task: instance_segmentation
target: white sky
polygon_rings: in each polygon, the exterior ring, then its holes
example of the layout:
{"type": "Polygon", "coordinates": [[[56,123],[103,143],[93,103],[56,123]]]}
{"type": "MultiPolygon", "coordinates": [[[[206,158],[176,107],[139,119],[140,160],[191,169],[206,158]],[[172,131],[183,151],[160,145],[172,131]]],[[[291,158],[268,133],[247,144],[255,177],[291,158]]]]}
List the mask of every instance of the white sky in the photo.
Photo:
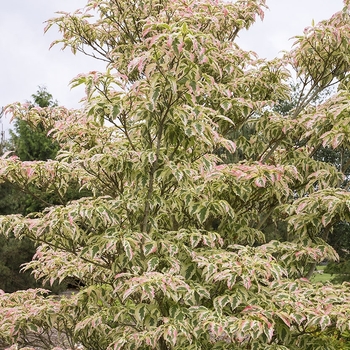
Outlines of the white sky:
{"type": "MultiPolygon", "coordinates": [[[[47,34],[43,35],[44,21],[55,16],[55,11],[73,11],[84,6],[87,0],[10,0],[2,2],[0,13],[0,61],[2,69],[0,91],[0,107],[16,101],[24,102],[31,99],[31,95],[37,91],[39,85],[46,86],[48,90],[59,103],[69,108],[79,108],[79,100],[84,96],[83,88],[77,88],[70,90],[69,81],[80,73],[96,70],[103,70],[104,64],[80,54],[74,56],[69,49],[62,51],[59,45],[49,50],[50,43],[54,40],[60,38],[56,29],[51,29],[47,34]]],[[[239,44],[245,49],[256,51],[261,57],[272,58],[278,55],[281,50],[289,49],[292,43],[289,39],[293,36],[301,34],[304,28],[310,25],[313,18],[316,22],[330,17],[334,13],[342,9],[343,0],[266,0],[270,10],[266,10],[264,22],[258,21],[249,31],[240,34],[239,44]]],[[[4,129],[8,128],[7,122],[3,121],[4,129]]]]}

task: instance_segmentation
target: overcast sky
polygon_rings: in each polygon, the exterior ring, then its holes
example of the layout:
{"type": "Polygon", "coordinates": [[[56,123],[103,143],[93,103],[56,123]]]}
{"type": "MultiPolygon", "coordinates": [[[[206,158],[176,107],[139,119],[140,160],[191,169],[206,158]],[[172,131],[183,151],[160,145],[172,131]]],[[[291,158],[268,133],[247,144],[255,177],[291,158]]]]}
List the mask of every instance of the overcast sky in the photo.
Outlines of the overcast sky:
{"type": "MultiPolygon", "coordinates": [[[[56,29],[51,29],[47,34],[43,35],[44,22],[48,19],[54,17],[56,11],[72,11],[85,5],[87,0],[9,0],[2,2],[0,13],[0,53],[2,69],[0,91],[0,107],[16,101],[24,102],[30,99],[32,94],[36,92],[39,86],[46,86],[48,90],[60,104],[70,108],[79,108],[79,101],[83,96],[83,88],[70,90],[69,81],[80,73],[95,70],[103,70],[103,65],[97,61],[79,54],[75,57],[69,49],[62,51],[58,45],[49,50],[50,43],[60,37],[56,29]]],[[[310,25],[313,18],[316,22],[330,17],[335,12],[342,9],[343,0],[266,0],[270,9],[266,11],[264,22],[259,21],[247,32],[241,33],[239,41],[242,48],[256,51],[261,57],[272,58],[279,54],[281,50],[289,49],[292,43],[291,36],[302,34],[303,28],[310,25]]],[[[3,127],[7,129],[5,122],[3,127]]]]}

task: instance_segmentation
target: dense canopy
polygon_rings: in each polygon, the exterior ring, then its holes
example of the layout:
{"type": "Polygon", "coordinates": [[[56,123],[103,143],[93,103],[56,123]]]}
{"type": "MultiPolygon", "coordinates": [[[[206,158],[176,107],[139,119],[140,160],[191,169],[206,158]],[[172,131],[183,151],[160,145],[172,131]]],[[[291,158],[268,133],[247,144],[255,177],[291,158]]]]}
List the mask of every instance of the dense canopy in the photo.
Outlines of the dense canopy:
{"type": "Polygon", "coordinates": [[[350,284],[324,285],[308,281],[316,264],[324,260],[336,260],[338,256],[327,240],[336,222],[349,220],[350,210],[345,172],[348,162],[340,168],[312,157],[319,148],[347,149],[350,144],[349,120],[350,6],[348,2],[331,18],[306,29],[303,36],[296,37],[293,49],[281,58],[267,61],[241,49],[235,42],[239,32],[250,27],[266,8],[265,0],[233,1],[207,0],[90,0],[84,9],[71,14],[63,13],[48,22],[47,28],[58,27],[63,37],[55,43],[105,61],[107,71],[82,74],[73,80],[72,86],[86,85],[86,100],[82,110],[68,110],[63,107],[32,108],[19,104],[8,105],[7,112],[44,128],[61,147],[55,159],[46,161],[21,161],[10,154],[0,158],[0,179],[13,182],[24,189],[29,185],[61,199],[60,203],[28,216],[14,215],[0,217],[1,233],[31,238],[38,246],[34,260],[28,264],[35,276],[53,282],[73,278],[81,281],[82,289],[69,299],[46,296],[42,289],[0,295],[0,342],[30,346],[96,349],[264,349],[341,349],[350,328],[350,284]],[[295,73],[302,87],[295,107],[286,116],[275,111],[273,106],[291,95],[290,80],[295,73]],[[68,202],[65,195],[73,182],[92,195],[68,202]],[[315,105],[313,100],[322,90],[337,84],[338,92],[321,104],[315,105]]]}

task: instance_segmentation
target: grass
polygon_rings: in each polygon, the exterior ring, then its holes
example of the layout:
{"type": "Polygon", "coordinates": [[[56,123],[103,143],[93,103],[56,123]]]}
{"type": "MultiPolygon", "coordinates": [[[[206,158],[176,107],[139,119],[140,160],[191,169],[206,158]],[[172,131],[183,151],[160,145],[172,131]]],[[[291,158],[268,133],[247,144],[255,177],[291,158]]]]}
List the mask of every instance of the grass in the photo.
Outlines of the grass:
{"type": "Polygon", "coordinates": [[[325,273],[323,272],[326,267],[325,265],[318,265],[311,279],[312,282],[321,282],[323,283],[328,282],[335,276],[327,273],[325,273]]]}

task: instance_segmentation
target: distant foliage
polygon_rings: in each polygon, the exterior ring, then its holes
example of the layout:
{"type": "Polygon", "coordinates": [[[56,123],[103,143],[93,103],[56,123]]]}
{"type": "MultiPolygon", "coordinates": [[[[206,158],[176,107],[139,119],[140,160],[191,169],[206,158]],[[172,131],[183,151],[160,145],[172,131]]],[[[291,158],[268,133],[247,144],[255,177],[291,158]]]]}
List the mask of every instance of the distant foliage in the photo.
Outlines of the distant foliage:
{"type": "MultiPolygon", "coordinates": [[[[27,120],[16,118],[14,122],[14,131],[10,131],[11,137],[10,142],[14,152],[22,161],[45,160],[50,159],[54,159],[58,150],[58,144],[48,137],[45,129],[42,123],[34,125],[27,120]]],[[[38,91],[32,95],[33,101],[28,102],[28,108],[34,108],[36,107],[45,108],[57,106],[57,101],[53,100],[53,96],[49,93],[45,87],[39,87],[38,91]]]]}
{"type": "MultiPolygon", "coordinates": [[[[336,250],[340,257],[340,261],[329,263],[326,269],[327,273],[336,274],[332,280],[334,283],[346,281],[350,281],[350,271],[348,266],[350,257],[350,227],[348,222],[340,221],[332,226],[331,233],[327,230],[323,232],[323,238],[336,250]]],[[[311,155],[313,159],[331,164],[336,168],[344,175],[343,179],[339,182],[340,187],[348,191],[350,183],[350,151],[347,144],[342,144],[335,148],[319,143],[312,151],[311,155]]],[[[272,109],[283,115],[287,115],[293,111],[297,106],[304,93],[304,83],[297,85],[291,85],[292,93],[289,99],[279,101],[272,109]]],[[[335,92],[333,87],[321,91],[319,95],[314,98],[312,104],[316,106],[324,102],[335,92]]],[[[270,225],[267,229],[267,236],[271,236],[271,231],[278,236],[285,236],[286,227],[280,225],[277,227],[270,225]]]]}
{"type": "MultiPolygon", "coordinates": [[[[23,263],[30,262],[35,252],[35,247],[33,242],[25,237],[20,240],[14,238],[12,233],[7,238],[3,237],[0,238],[0,288],[7,292],[13,292],[17,290],[37,287],[42,285],[40,282],[36,281],[29,271],[21,271],[23,263]]],[[[26,120],[14,119],[15,132],[10,132],[10,139],[6,141],[4,151],[13,151],[22,161],[37,160],[46,160],[55,156],[59,147],[46,134],[45,130],[41,128],[32,128],[26,120]]],[[[39,191],[29,186],[23,191],[13,182],[4,178],[4,182],[0,182],[0,215],[19,214],[27,214],[42,210],[46,207],[34,194],[39,191]]],[[[53,107],[57,105],[51,94],[47,92],[46,88],[39,87],[37,93],[32,95],[33,101],[28,102],[32,109],[36,106],[43,107],[53,107]]],[[[53,204],[54,202],[52,197],[47,196],[47,200],[53,204]]]]}
{"type": "Polygon", "coordinates": [[[57,298],[46,295],[45,289],[0,295],[0,342],[27,347],[108,350],[180,350],[246,349],[250,350],[345,349],[350,325],[350,291],[348,283],[336,285],[312,284],[309,279],[317,263],[325,260],[336,261],[340,256],[326,241],[336,223],[350,221],[349,192],[345,190],[343,169],[313,157],[319,147],[337,149],[350,147],[349,120],[350,4],[345,0],[344,9],[329,19],[306,29],[304,35],[297,37],[293,49],[282,58],[266,61],[238,47],[235,40],[241,29],[249,29],[257,17],[263,18],[265,1],[175,0],[150,1],[90,0],[85,8],[72,14],[63,13],[48,22],[47,29],[56,25],[62,33],[62,46],[104,60],[107,71],[82,74],[73,79],[72,86],[84,85],[86,89],[86,102],[81,110],[69,110],[63,107],[41,108],[16,103],[6,107],[7,112],[45,130],[60,147],[55,160],[22,162],[18,157],[1,157],[0,177],[24,190],[31,188],[46,204],[42,212],[26,215],[8,215],[0,217],[0,230],[4,236],[28,237],[39,244],[34,259],[25,266],[32,269],[36,278],[52,283],[72,278],[81,283],[81,290],[70,298],[57,298]],[[291,96],[289,67],[294,69],[303,91],[295,107],[288,113],[275,112],[272,107],[291,96]],[[337,93],[316,106],[312,101],[332,85],[339,85],[337,93]],[[88,191],[89,197],[67,200],[73,182],[82,191],[88,191]],[[284,228],[284,237],[266,238],[273,225],[284,228]],[[60,200],[56,206],[45,199],[47,194],[60,200]]]}

